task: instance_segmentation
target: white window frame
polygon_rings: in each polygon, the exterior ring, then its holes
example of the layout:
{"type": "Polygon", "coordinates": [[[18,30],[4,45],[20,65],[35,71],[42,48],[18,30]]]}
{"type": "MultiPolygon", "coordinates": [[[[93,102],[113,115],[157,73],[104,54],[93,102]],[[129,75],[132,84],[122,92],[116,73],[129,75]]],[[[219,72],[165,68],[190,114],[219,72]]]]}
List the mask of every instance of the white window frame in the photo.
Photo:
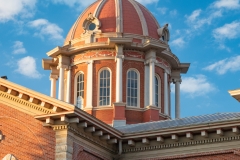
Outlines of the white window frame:
{"type": "Polygon", "coordinates": [[[112,73],[111,69],[107,67],[105,67],[101,68],[98,72],[98,94],[97,99],[98,97],[97,103],[97,107],[100,107],[111,106],[112,102],[112,73]],[[100,73],[104,70],[108,70],[110,73],[110,97],[109,95],[110,99],[109,105],[101,106],[100,105],[100,73]]]}
{"type": "Polygon", "coordinates": [[[128,70],[126,74],[126,107],[139,108],[140,108],[140,73],[137,69],[133,68],[132,68],[128,69],[128,70]],[[137,106],[128,106],[127,104],[128,86],[127,88],[128,82],[128,72],[130,72],[131,71],[135,71],[137,74],[137,106]]]}
{"type": "MultiPolygon", "coordinates": [[[[84,76],[84,85],[85,87],[85,82],[86,84],[85,79],[85,75],[83,71],[81,71],[77,72],[77,74],[75,75],[74,82],[74,104],[77,105],[77,79],[80,74],[83,74],[84,76]]],[[[84,87],[84,96],[85,94],[86,88],[84,87]]],[[[83,105],[84,103],[85,96],[83,99],[83,105]]],[[[84,106],[83,107],[84,109],[84,106]]]]}
{"type": "MultiPolygon", "coordinates": [[[[157,108],[158,106],[161,110],[161,79],[159,75],[157,74],[155,74],[156,79],[157,77],[158,83],[158,105],[157,108]]],[[[154,95],[155,97],[156,92],[154,95]]],[[[154,78],[154,80],[155,80],[155,79],[154,78]]],[[[155,91],[156,91],[156,90],[155,89],[155,91]]],[[[155,105],[156,105],[156,104],[155,103],[155,105]]]]}

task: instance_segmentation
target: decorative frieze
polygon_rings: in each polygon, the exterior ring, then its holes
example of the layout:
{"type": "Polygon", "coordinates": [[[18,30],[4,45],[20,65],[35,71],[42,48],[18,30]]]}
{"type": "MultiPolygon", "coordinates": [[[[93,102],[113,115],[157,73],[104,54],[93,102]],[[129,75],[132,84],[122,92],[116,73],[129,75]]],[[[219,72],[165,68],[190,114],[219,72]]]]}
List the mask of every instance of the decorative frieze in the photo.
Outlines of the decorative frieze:
{"type": "Polygon", "coordinates": [[[170,68],[170,64],[165,60],[159,57],[156,57],[157,62],[156,63],[162,64],[164,66],[168,68],[170,68]]]}
{"type": "Polygon", "coordinates": [[[125,49],[124,54],[125,57],[137,58],[141,59],[145,59],[145,55],[141,52],[135,51],[126,51],[125,49]]]}
{"type": "MultiPolygon", "coordinates": [[[[49,114],[54,112],[49,109],[47,109],[43,107],[40,105],[34,104],[25,100],[20,99],[18,96],[14,96],[7,93],[1,92],[0,90],[0,97],[7,99],[20,104],[28,108],[30,108],[44,113],[49,114]]],[[[21,97],[23,97],[22,95],[21,97]]]]}
{"type": "MultiPolygon", "coordinates": [[[[224,137],[208,139],[200,140],[195,140],[183,142],[177,142],[168,144],[164,144],[152,146],[144,146],[140,147],[132,148],[123,149],[123,153],[135,152],[151,150],[168,149],[168,148],[185,147],[194,145],[207,144],[222,142],[227,141],[233,141],[240,140],[240,135],[238,135],[236,136],[224,137]]],[[[132,140],[128,140],[128,144],[129,146],[129,141],[133,141],[132,140]]]]}
{"type": "Polygon", "coordinates": [[[117,53],[113,50],[92,50],[90,51],[84,52],[84,53],[73,56],[71,60],[71,63],[87,59],[89,59],[101,57],[114,57],[116,54],[117,53]]]}

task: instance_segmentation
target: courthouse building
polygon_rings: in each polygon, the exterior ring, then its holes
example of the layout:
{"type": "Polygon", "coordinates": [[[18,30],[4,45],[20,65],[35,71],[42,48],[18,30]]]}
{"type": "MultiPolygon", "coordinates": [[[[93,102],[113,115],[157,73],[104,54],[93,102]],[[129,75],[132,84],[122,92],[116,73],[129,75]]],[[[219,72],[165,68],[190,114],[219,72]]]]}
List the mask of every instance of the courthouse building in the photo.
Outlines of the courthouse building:
{"type": "MultiPolygon", "coordinates": [[[[159,24],[151,12],[135,0],[97,0],[83,11],[71,28],[62,46],[53,49],[47,53],[48,58],[42,60],[42,68],[50,73],[50,97],[16,84],[4,79],[0,79],[0,159],[7,160],[13,159],[24,160],[40,159],[47,160],[119,160],[134,160],[139,159],[143,160],[182,159],[186,160],[199,159],[224,159],[229,160],[240,159],[240,137],[239,133],[240,113],[222,113],[184,118],[180,118],[180,94],[181,74],[186,74],[191,63],[182,63],[171,50],[169,45],[170,35],[167,24],[159,24]],[[170,83],[175,84],[175,107],[171,106],[170,93],[170,83]],[[171,115],[171,108],[175,108],[175,115],[171,115]]],[[[228,91],[235,99],[240,100],[240,90],[228,91]]]]}

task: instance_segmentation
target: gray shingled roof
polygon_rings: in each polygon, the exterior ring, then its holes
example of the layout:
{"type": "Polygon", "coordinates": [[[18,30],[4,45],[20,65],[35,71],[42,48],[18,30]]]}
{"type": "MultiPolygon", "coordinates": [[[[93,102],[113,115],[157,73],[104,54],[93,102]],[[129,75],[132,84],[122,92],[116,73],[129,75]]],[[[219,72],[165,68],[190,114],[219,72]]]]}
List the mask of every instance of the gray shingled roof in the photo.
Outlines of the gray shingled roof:
{"type": "Polygon", "coordinates": [[[123,133],[133,133],[140,132],[151,131],[155,130],[171,128],[178,127],[191,126],[195,125],[212,123],[217,122],[232,120],[240,119],[240,112],[236,112],[238,113],[218,113],[206,115],[189,117],[178,119],[172,120],[168,120],[151,122],[135,124],[123,126],[114,127],[123,133]]]}

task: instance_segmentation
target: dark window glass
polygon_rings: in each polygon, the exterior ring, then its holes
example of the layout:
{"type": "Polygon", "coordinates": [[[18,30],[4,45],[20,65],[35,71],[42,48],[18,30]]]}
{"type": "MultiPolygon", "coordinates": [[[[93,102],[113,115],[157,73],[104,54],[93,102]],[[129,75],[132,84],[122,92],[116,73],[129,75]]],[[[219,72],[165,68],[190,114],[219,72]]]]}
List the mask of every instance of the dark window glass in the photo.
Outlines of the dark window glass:
{"type": "Polygon", "coordinates": [[[99,98],[99,106],[103,106],[110,105],[110,72],[107,70],[103,70],[102,72],[101,70],[100,77],[100,83],[99,98]]]}
{"type": "Polygon", "coordinates": [[[136,72],[132,70],[128,72],[127,77],[127,106],[132,106],[137,107],[137,103],[138,99],[137,95],[138,93],[137,94],[138,88],[138,76],[136,72]]]}

